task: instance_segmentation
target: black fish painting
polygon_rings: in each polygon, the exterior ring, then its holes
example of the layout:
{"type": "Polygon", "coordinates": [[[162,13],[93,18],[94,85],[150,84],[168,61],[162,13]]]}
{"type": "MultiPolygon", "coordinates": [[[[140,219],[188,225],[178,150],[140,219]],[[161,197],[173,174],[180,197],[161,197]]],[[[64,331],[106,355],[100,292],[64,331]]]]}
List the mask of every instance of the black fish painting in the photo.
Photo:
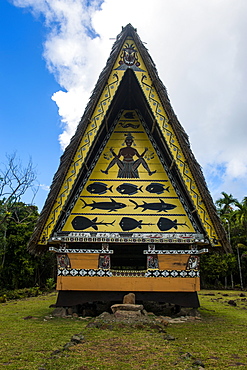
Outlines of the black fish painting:
{"type": "Polygon", "coordinates": [[[112,189],[113,185],[108,188],[107,185],[107,184],[99,182],[94,182],[89,185],[88,185],[86,189],[89,193],[94,194],[103,194],[107,192],[108,190],[112,192],[112,189]]]}
{"type": "Polygon", "coordinates": [[[177,220],[171,220],[167,218],[163,217],[160,217],[159,221],[158,221],[157,225],[160,231],[167,231],[173,228],[177,229],[179,225],[189,227],[186,223],[178,223],[177,220]]]}
{"type": "Polygon", "coordinates": [[[92,220],[84,216],[76,216],[72,221],[72,225],[75,230],[84,230],[92,227],[94,230],[98,230],[98,225],[106,225],[106,226],[114,224],[115,220],[113,222],[109,223],[101,221],[102,222],[97,222],[97,217],[96,217],[92,220]]]}
{"type": "Polygon", "coordinates": [[[175,208],[176,208],[176,205],[165,203],[162,199],[158,199],[160,200],[160,203],[146,203],[144,200],[142,205],[137,204],[136,202],[130,199],[129,201],[135,204],[135,208],[134,209],[140,208],[144,208],[142,210],[143,213],[146,210],[151,210],[159,212],[166,212],[175,208]]]}
{"type": "Polygon", "coordinates": [[[93,203],[89,204],[88,204],[83,200],[85,199],[80,199],[84,204],[85,205],[81,208],[90,207],[91,207],[92,210],[96,209],[107,210],[110,212],[118,210],[126,207],[126,204],[117,202],[113,199],[111,199],[111,202],[97,202],[93,201],[93,203]]]}
{"type": "Polygon", "coordinates": [[[120,222],[119,224],[123,231],[128,231],[132,230],[136,228],[140,228],[141,229],[143,225],[154,225],[150,223],[143,223],[142,220],[138,220],[128,217],[123,217],[120,222]]]}
{"type": "Polygon", "coordinates": [[[164,187],[164,184],[158,183],[153,183],[149,184],[146,188],[146,189],[149,193],[153,193],[160,194],[164,192],[165,191],[169,192],[169,187],[171,186],[167,186],[167,188],[164,187]]]}
{"type": "Polygon", "coordinates": [[[143,186],[138,187],[137,185],[129,183],[124,183],[120,185],[115,189],[119,192],[119,193],[125,195],[125,194],[130,195],[132,195],[140,191],[142,192],[142,188],[143,186]]]}

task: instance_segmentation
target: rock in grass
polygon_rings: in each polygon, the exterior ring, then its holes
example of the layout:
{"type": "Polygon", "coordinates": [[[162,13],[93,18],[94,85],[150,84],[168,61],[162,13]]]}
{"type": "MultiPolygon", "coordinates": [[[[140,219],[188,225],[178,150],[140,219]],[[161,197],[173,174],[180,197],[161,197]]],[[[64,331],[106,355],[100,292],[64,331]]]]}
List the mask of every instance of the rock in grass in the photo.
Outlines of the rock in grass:
{"type": "Polygon", "coordinates": [[[194,366],[199,366],[203,368],[205,367],[205,366],[201,360],[198,359],[196,360],[191,364],[194,366]]]}
{"type": "Polygon", "coordinates": [[[237,306],[237,304],[234,300],[230,300],[229,299],[228,304],[233,306],[237,306]]]}
{"type": "Polygon", "coordinates": [[[33,319],[31,320],[36,320],[39,318],[29,315],[31,316],[29,316],[23,318],[24,320],[33,319]]]}
{"type": "Polygon", "coordinates": [[[57,355],[61,353],[61,350],[57,349],[58,350],[54,350],[51,354],[52,356],[57,355]]]}
{"type": "Polygon", "coordinates": [[[191,353],[187,352],[181,355],[182,360],[183,359],[187,359],[186,360],[190,358],[193,358],[193,355],[191,353]]]}
{"type": "Polygon", "coordinates": [[[170,341],[176,340],[174,339],[176,338],[172,336],[167,334],[167,335],[164,336],[164,339],[170,341]]]}
{"type": "Polygon", "coordinates": [[[52,315],[55,317],[66,317],[67,313],[65,308],[61,307],[57,307],[53,312],[52,315]]]}
{"type": "Polygon", "coordinates": [[[75,342],[77,344],[82,343],[84,340],[84,336],[81,334],[76,334],[71,337],[71,342],[75,342]]]}
{"type": "Polygon", "coordinates": [[[97,317],[100,319],[104,319],[102,320],[106,319],[110,319],[111,318],[111,314],[108,312],[103,312],[97,317]]]}
{"type": "Polygon", "coordinates": [[[169,320],[172,318],[168,317],[161,316],[157,317],[156,321],[163,325],[164,326],[168,326],[169,324],[169,320]]]}
{"type": "Polygon", "coordinates": [[[77,343],[73,342],[69,342],[67,343],[63,346],[64,351],[65,350],[66,350],[71,347],[75,345],[77,343]]]}

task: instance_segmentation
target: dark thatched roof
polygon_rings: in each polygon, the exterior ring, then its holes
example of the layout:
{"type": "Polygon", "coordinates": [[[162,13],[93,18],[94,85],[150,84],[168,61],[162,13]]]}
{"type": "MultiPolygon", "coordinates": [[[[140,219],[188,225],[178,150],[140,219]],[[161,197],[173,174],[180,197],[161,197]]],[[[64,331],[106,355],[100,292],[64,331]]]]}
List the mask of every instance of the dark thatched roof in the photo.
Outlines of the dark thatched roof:
{"type": "Polygon", "coordinates": [[[29,251],[33,253],[39,253],[47,249],[47,246],[42,245],[38,245],[41,234],[62,185],[80,142],[107,81],[112,70],[117,57],[127,37],[132,37],[144,62],[156,90],[163,105],[171,125],[182,149],[188,165],[195,180],[203,201],[207,209],[209,215],[213,223],[218,236],[223,247],[226,252],[231,250],[225,231],[216,212],[216,209],[208,189],[200,166],[196,160],[191,150],[188,136],[179,122],[173,110],[165,87],[159,77],[154,63],[147,50],[141,41],[135,29],[129,23],[117,37],[105,67],[101,73],[95,87],[87,106],[75,133],[60,160],[59,168],[54,176],[50,191],[28,246],[29,251]]]}

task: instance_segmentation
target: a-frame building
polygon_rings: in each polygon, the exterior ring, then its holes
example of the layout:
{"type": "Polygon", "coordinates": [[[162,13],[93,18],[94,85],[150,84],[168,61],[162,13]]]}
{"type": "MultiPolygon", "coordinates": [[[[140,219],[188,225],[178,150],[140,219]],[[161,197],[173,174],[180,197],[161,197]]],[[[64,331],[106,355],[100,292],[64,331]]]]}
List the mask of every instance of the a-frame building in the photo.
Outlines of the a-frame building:
{"type": "Polygon", "coordinates": [[[61,158],[61,163],[55,176],[46,202],[29,245],[29,250],[37,254],[48,249],[57,254],[58,272],[57,280],[58,306],[73,306],[88,301],[121,300],[124,294],[134,291],[137,300],[148,300],[173,303],[185,306],[198,307],[197,292],[200,288],[199,265],[200,254],[212,249],[230,250],[226,235],[217,214],[200,167],[192,153],[187,135],[173,111],[165,88],[158,76],[154,63],[134,28],[130,24],[122,29],[115,42],[105,68],[101,74],[75,134],[61,158]]]}

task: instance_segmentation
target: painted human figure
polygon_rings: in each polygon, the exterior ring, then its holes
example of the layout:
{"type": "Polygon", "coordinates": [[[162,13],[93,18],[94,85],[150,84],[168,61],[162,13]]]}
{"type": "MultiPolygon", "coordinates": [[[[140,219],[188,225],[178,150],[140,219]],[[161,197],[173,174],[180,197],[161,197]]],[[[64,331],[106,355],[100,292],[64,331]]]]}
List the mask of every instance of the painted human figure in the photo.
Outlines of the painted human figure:
{"type": "Polygon", "coordinates": [[[198,270],[199,266],[199,257],[197,256],[190,256],[188,260],[187,267],[186,269],[191,270],[198,270]]]}
{"type": "Polygon", "coordinates": [[[110,267],[110,256],[108,255],[101,255],[99,258],[99,268],[105,269],[109,269],[110,267]]]}
{"type": "Polygon", "coordinates": [[[157,171],[151,171],[147,163],[143,157],[146,152],[149,149],[145,148],[145,149],[141,155],[136,149],[132,148],[133,140],[133,136],[129,133],[127,133],[125,141],[126,147],[120,149],[117,155],[112,148],[110,150],[114,158],[112,160],[107,167],[105,171],[100,170],[107,175],[110,168],[117,164],[119,168],[118,178],[139,178],[138,168],[141,163],[150,176],[157,171]],[[135,155],[139,159],[134,160],[135,155]],[[119,158],[123,157],[122,160],[119,158]]]}
{"type": "Polygon", "coordinates": [[[152,269],[157,269],[158,267],[158,258],[155,256],[148,256],[147,261],[147,268],[152,269]]]}
{"type": "Polygon", "coordinates": [[[67,254],[58,254],[57,256],[57,260],[58,268],[70,268],[70,260],[67,254]]]}

